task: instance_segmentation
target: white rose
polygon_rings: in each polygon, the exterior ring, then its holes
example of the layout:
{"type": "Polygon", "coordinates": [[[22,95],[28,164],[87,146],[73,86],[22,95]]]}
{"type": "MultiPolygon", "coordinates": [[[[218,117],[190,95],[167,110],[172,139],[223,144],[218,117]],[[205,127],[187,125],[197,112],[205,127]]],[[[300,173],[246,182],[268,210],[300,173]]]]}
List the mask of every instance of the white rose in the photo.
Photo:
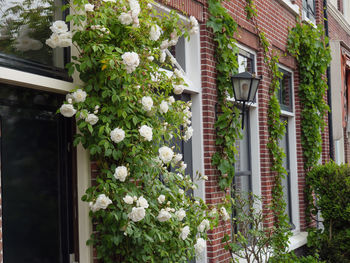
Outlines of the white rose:
{"type": "Polygon", "coordinates": [[[180,196],[181,195],[185,194],[184,193],[184,190],[183,189],[179,189],[180,196]]]}
{"type": "Polygon", "coordinates": [[[196,244],[194,245],[195,251],[197,258],[206,248],[206,241],[202,238],[198,238],[196,244]]]}
{"type": "Polygon", "coordinates": [[[53,33],[58,33],[56,34],[64,33],[68,31],[68,27],[66,23],[64,21],[58,20],[57,22],[56,20],[50,28],[53,33]]]}
{"type": "Polygon", "coordinates": [[[125,133],[122,129],[118,128],[115,128],[112,132],[111,130],[110,136],[112,141],[116,143],[122,142],[125,137],[125,133]]]}
{"type": "Polygon", "coordinates": [[[180,164],[180,169],[181,171],[185,171],[186,167],[187,169],[187,164],[186,164],[182,161],[180,164]]]}
{"type": "Polygon", "coordinates": [[[108,205],[112,203],[111,199],[110,199],[104,194],[100,194],[97,198],[95,204],[93,204],[92,208],[93,212],[95,212],[101,209],[105,209],[109,206],[108,205]]]}
{"type": "Polygon", "coordinates": [[[197,228],[199,232],[203,232],[209,229],[210,225],[209,220],[205,219],[204,219],[197,228]]]}
{"type": "Polygon", "coordinates": [[[191,138],[193,134],[193,129],[192,127],[188,127],[186,131],[184,136],[184,140],[187,141],[190,139],[191,139],[191,138]]]}
{"type": "Polygon", "coordinates": [[[115,170],[114,177],[122,182],[124,182],[128,174],[127,168],[124,166],[118,166],[115,170]]]}
{"type": "Polygon", "coordinates": [[[139,3],[137,0],[129,0],[129,5],[132,13],[132,17],[135,19],[137,18],[141,10],[139,3]]]}
{"type": "Polygon", "coordinates": [[[178,95],[182,94],[185,88],[185,86],[183,85],[174,85],[174,94],[178,95]]]}
{"type": "Polygon", "coordinates": [[[59,46],[60,40],[59,35],[55,33],[54,33],[49,37],[51,38],[47,39],[45,43],[47,43],[45,44],[52,48],[55,48],[59,46]]]}
{"type": "Polygon", "coordinates": [[[168,99],[169,106],[170,105],[171,105],[175,102],[175,98],[172,96],[171,95],[168,99]]]}
{"type": "Polygon", "coordinates": [[[72,44],[72,33],[70,32],[67,32],[59,34],[59,41],[57,45],[57,47],[62,47],[62,48],[71,46],[72,44]]]}
{"type": "Polygon", "coordinates": [[[181,232],[179,237],[183,240],[187,239],[188,235],[190,234],[190,230],[189,226],[184,226],[186,227],[182,228],[181,232]]]}
{"type": "Polygon", "coordinates": [[[137,202],[137,206],[139,207],[148,208],[149,206],[148,202],[145,198],[141,196],[141,198],[140,196],[137,202]]]}
{"type": "Polygon", "coordinates": [[[119,21],[124,25],[128,25],[132,24],[133,20],[131,14],[123,12],[118,18],[119,21]]]}
{"type": "Polygon", "coordinates": [[[94,125],[98,122],[99,118],[94,114],[88,114],[86,118],[85,119],[86,122],[92,125],[94,125]]]}
{"type": "Polygon", "coordinates": [[[160,195],[157,199],[160,205],[161,204],[165,201],[165,196],[164,195],[160,195]]]}
{"type": "Polygon", "coordinates": [[[72,93],[72,98],[73,96],[74,101],[79,103],[80,102],[84,102],[86,98],[87,94],[86,92],[80,89],[76,90],[76,91],[72,93]]]}
{"type": "Polygon", "coordinates": [[[173,161],[175,164],[181,161],[183,157],[183,155],[178,153],[179,154],[177,154],[173,157],[173,161]]]}
{"type": "Polygon", "coordinates": [[[85,4],[85,6],[84,7],[86,12],[93,12],[94,10],[94,5],[92,4],[85,4]]]}
{"type": "Polygon", "coordinates": [[[230,217],[225,208],[226,207],[222,207],[221,206],[220,211],[222,214],[223,220],[226,221],[230,219],[230,217]]]}
{"type": "Polygon", "coordinates": [[[181,73],[183,72],[177,69],[175,69],[174,72],[175,76],[181,79],[185,78],[184,77],[183,73],[181,73]]]}
{"type": "Polygon", "coordinates": [[[183,180],[183,178],[182,174],[178,173],[177,172],[177,176],[178,176],[180,180],[183,180]]]}
{"type": "Polygon", "coordinates": [[[185,209],[184,211],[181,207],[181,209],[175,213],[175,215],[179,221],[182,221],[183,219],[186,215],[185,209]]]}
{"type": "Polygon", "coordinates": [[[76,111],[73,106],[72,104],[63,104],[60,108],[60,113],[65,117],[72,117],[76,112],[76,111]]]}
{"type": "Polygon", "coordinates": [[[154,57],[152,56],[148,56],[147,58],[151,63],[154,59],[154,57]]]}
{"type": "Polygon", "coordinates": [[[164,63],[166,58],[166,53],[163,51],[162,50],[160,57],[159,61],[161,62],[159,63],[164,63]]]}
{"type": "Polygon", "coordinates": [[[168,103],[166,101],[162,101],[160,105],[160,113],[167,113],[167,112],[169,108],[168,103]]]}
{"type": "Polygon", "coordinates": [[[169,46],[169,41],[168,40],[164,40],[164,42],[163,40],[160,46],[160,49],[163,50],[167,49],[169,46]]]}
{"type": "Polygon", "coordinates": [[[151,97],[147,96],[144,96],[141,100],[143,110],[147,111],[151,111],[153,105],[153,101],[151,97]]]}
{"type": "Polygon", "coordinates": [[[133,201],[133,199],[134,198],[128,195],[126,195],[123,199],[123,201],[127,204],[133,204],[134,199],[133,201]]]}
{"type": "Polygon", "coordinates": [[[171,218],[171,214],[167,211],[165,210],[167,209],[161,209],[161,212],[160,210],[158,217],[157,215],[157,219],[161,222],[164,222],[170,219],[171,218]]]}
{"type": "Polygon", "coordinates": [[[197,34],[199,31],[199,25],[197,19],[195,17],[191,16],[190,18],[190,22],[191,28],[189,32],[191,34],[197,34]]]}
{"type": "Polygon", "coordinates": [[[141,207],[133,207],[131,212],[128,215],[128,216],[133,222],[137,222],[142,220],[145,216],[146,212],[145,214],[145,208],[141,207]]]}
{"type": "Polygon", "coordinates": [[[169,163],[172,159],[174,155],[174,153],[171,148],[167,147],[168,146],[164,146],[159,149],[159,158],[165,163],[169,163]]]}
{"type": "Polygon", "coordinates": [[[157,41],[159,38],[161,34],[161,29],[158,25],[154,25],[151,27],[150,34],[150,40],[157,41]]]}
{"type": "Polygon", "coordinates": [[[142,125],[139,130],[140,135],[146,139],[147,141],[151,141],[152,139],[153,134],[152,133],[152,128],[146,125],[142,125]]]}
{"type": "Polygon", "coordinates": [[[139,55],[137,53],[133,52],[127,52],[122,55],[123,63],[126,67],[127,73],[132,73],[136,68],[139,64],[139,55]]]}

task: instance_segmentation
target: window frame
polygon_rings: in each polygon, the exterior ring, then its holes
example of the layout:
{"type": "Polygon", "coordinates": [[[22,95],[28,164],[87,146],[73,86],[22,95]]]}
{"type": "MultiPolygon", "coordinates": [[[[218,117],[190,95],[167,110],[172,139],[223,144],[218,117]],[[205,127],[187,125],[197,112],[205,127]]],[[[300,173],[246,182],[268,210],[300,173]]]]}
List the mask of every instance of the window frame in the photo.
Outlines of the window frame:
{"type": "MultiPolygon", "coordinates": [[[[65,81],[73,82],[73,79],[68,75],[68,71],[64,68],[60,68],[53,66],[42,64],[34,61],[28,60],[18,57],[14,55],[3,53],[0,50],[0,67],[4,67],[17,70],[28,73],[37,74],[43,76],[57,79],[65,81]]],[[[71,54],[71,48],[63,48],[63,60],[64,65],[70,62],[71,54]]],[[[64,22],[66,17],[69,13],[69,9],[64,10],[66,11],[62,11],[62,19],[64,22]]],[[[61,0],[62,6],[63,6],[69,3],[65,0],[61,0]]]]}
{"type": "Polygon", "coordinates": [[[282,110],[288,112],[293,113],[294,111],[293,98],[292,94],[293,80],[291,72],[288,71],[283,69],[284,68],[279,67],[279,70],[283,75],[282,79],[280,79],[280,87],[277,94],[280,105],[282,110]],[[283,93],[282,92],[283,84],[282,80],[283,80],[284,75],[288,75],[290,77],[289,84],[289,90],[290,98],[289,100],[290,106],[288,106],[282,103],[282,97],[283,93]]]}
{"type": "Polygon", "coordinates": [[[302,3],[302,15],[304,20],[309,21],[314,24],[316,24],[316,5],[315,0],[303,0],[302,3]],[[311,6],[309,5],[309,1],[313,1],[313,5],[314,9],[312,10],[311,6]]]}

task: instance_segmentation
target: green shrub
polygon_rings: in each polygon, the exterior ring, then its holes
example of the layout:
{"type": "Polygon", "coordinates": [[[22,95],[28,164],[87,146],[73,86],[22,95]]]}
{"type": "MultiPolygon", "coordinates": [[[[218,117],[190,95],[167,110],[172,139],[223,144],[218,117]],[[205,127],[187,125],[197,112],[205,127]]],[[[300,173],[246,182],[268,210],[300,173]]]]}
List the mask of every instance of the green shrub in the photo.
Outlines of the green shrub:
{"type": "Polygon", "coordinates": [[[308,174],[307,179],[307,186],[308,192],[314,194],[316,202],[310,204],[311,217],[316,217],[317,213],[321,210],[324,229],[309,229],[308,246],[320,254],[321,259],[331,262],[338,263],[340,262],[345,263],[350,262],[350,167],[347,165],[338,165],[333,162],[329,162],[328,164],[314,167],[308,174]]]}

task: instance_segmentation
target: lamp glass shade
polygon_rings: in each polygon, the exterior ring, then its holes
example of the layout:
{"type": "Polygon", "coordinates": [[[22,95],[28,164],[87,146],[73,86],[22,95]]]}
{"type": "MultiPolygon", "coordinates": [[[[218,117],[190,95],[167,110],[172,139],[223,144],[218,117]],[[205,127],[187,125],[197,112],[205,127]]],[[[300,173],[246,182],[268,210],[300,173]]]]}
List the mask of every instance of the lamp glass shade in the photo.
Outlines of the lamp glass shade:
{"type": "Polygon", "coordinates": [[[245,72],[232,76],[232,81],[234,96],[236,101],[253,102],[259,85],[260,79],[261,78],[256,78],[255,76],[248,72],[245,72]]]}
{"type": "Polygon", "coordinates": [[[248,99],[249,102],[253,102],[255,98],[257,91],[259,85],[260,79],[256,78],[253,78],[252,81],[251,86],[250,95],[248,99]]]}

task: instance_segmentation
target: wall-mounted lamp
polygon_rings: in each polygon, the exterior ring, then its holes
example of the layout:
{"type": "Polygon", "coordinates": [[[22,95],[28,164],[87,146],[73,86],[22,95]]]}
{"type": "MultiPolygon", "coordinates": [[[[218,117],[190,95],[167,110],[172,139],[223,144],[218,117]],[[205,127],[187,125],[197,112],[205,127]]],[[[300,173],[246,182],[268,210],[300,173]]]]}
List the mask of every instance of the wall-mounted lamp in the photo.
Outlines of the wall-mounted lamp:
{"type": "Polygon", "coordinates": [[[250,102],[254,102],[254,101],[259,84],[261,78],[255,76],[257,75],[253,74],[252,74],[248,72],[244,72],[232,76],[231,78],[233,89],[233,90],[235,101],[244,103],[243,104],[242,113],[242,129],[244,129],[244,122],[245,104],[250,102]]]}

